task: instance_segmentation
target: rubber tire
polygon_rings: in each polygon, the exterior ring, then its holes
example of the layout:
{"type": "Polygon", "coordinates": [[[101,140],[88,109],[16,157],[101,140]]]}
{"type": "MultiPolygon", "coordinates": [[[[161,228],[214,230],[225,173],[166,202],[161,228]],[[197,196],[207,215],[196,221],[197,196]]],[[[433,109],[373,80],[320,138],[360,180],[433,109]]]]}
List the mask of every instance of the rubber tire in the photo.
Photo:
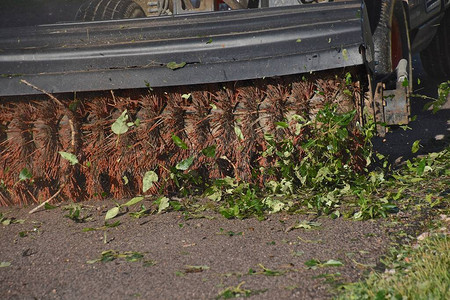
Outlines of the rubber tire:
{"type": "Polygon", "coordinates": [[[366,7],[367,13],[368,11],[369,22],[372,34],[374,33],[378,24],[380,17],[381,6],[381,2],[378,0],[364,0],[364,3],[366,7]]]}
{"type": "Polygon", "coordinates": [[[120,19],[141,18],[146,16],[143,10],[140,5],[131,0],[90,0],[83,3],[77,12],[75,19],[77,21],[89,21],[112,20],[120,19]]]}
{"type": "Polygon", "coordinates": [[[431,42],[427,48],[420,53],[420,55],[423,67],[427,74],[431,77],[441,79],[450,79],[450,9],[448,9],[445,14],[438,29],[436,34],[431,42]]]}
{"type": "Polygon", "coordinates": [[[376,78],[382,78],[394,71],[399,60],[403,58],[407,59],[410,79],[412,75],[411,58],[411,50],[406,12],[402,2],[402,0],[380,0],[381,6],[380,5],[379,19],[373,34],[375,66],[375,72],[376,78]],[[400,40],[392,40],[391,37],[393,34],[398,36],[400,40]]]}

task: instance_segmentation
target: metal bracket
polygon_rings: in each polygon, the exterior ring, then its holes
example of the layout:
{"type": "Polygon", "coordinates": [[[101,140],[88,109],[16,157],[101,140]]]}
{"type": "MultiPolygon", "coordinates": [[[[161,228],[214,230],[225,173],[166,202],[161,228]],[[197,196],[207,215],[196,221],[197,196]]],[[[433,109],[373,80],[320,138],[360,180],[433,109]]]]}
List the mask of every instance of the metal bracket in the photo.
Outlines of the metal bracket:
{"type": "Polygon", "coordinates": [[[212,0],[201,0],[198,8],[194,7],[190,0],[173,0],[173,10],[172,14],[175,15],[194,13],[196,13],[200,11],[214,11],[214,1],[212,0]]]}
{"type": "Polygon", "coordinates": [[[409,98],[407,94],[407,88],[403,86],[401,82],[397,82],[397,88],[394,90],[386,90],[384,93],[383,98],[385,121],[387,125],[401,125],[408,124],[409,120],[410,112],[409,98]]]}
{"type": "Polygon", "coordinates": [[[395,71],[387,76],[376,84],[372,104],[374,119],[377,123],[377,132],[379,136],[384,137],[386,133],[386,126],[391,125],[401,125],[408,124],[410,115],[409,84],[405,85],[404,83],[408,83],[407,60],[405,59],[401,59],[395,71]],[[392,85],[394,78],[395,80],[395,89],[386,89],[386,86],[392,85]]]}
{"type": "Polygon", "coordinates": [[[395,82],[396,88],[393,90],[385,90],[383,94],[384,117],[386,125],[403,125],[409,123],[410,110],[410,106],[408,86],[407,59],[401,59],[396,69],[397,77],[396,84],[395,82]]]}

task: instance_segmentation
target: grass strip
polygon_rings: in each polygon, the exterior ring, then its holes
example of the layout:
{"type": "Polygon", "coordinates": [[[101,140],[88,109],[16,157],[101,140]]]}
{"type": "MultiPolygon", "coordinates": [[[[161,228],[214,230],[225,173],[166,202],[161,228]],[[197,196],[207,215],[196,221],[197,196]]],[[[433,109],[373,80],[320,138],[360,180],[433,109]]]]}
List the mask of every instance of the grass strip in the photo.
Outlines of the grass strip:
{"type": "Polygon", "coordinates": [[[427,238],[413,246],[404,246],[394,255],[388,259],[387,267],[384,273],[380,273],[373,271],[365,281],[359,282],[344,286],[344,292],[336,298],[339,299],[429,299],[448,299],[450,291],[450,241],[448,235],[440,233],[427,238]]]}

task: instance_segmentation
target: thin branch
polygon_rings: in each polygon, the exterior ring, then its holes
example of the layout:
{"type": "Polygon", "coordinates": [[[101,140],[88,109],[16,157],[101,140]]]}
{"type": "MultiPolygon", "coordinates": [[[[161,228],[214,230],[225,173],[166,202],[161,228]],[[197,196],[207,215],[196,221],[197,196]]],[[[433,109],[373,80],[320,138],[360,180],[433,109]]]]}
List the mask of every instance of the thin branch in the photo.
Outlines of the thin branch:
{"type": "Polygon", "coordinates": [[[69,118],[69,122],[71,130],[71,139],[72,151],[75,151],[75,130],[73,122],[73,120],[69,118]]]}
{"type": "Polygon", "coordinates": [[[39,205],[30,211],[29,210],[29,214],[31,214],[35,212],[45,205],[45,204],[49,202],[59,195],[59,194],[65,186],[65,184],[63,184],[57,192],[45,201],[43,202],[39,205]]]}
{"type": "Polygon", "coordinates": [[[34,89],[43,93],[49,97],[59,105],[62,106],[64,106],[58,99],[48,92],[42,89],[37,87],[34,85],[30,83],[25,80],[21,79],[23,80],[19,81],[33,88],[34,89]]]}

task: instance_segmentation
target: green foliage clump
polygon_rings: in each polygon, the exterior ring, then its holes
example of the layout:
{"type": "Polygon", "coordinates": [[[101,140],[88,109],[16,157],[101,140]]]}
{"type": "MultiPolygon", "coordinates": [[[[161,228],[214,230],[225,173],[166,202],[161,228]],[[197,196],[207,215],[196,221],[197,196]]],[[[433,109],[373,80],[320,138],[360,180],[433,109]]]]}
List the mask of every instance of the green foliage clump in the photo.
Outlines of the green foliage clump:
{"type": "Polygon", "coordinates": [[[219,211],[227,218],[241,218],[252,214],[261,217],[267,212],[294,211],[305,207],[337,217],[341,215],[340,208],[344,199],[349,196],[356,197],[360,203],[366,207],[366,211],[358,211],[353,213],[359,218],[373,217],[383,214],[385,210],[391,208],[390,203],[384,203],[373,205],[366,200],[365,196],[373,192],[376,186],[385,180],[383,172],[369,171],[369,167],[373,164],[373,154],[371,141],[375,128],[374,122],[370,122],[363,126],[354,123],[357,111],[339,112],[336,106],[328,105],[320,110],[314,120],[310,120],[298,115],[291,116],[286,122],[278,122],[277,126],[281,129],[290,131],[284,139],[277,139],[274,135],[265,134],[266,147],[261,156],[276,163],[267,168],[254,171],[256,177],[269,178],[262,188],[254,184],[238,183],[230,178],[214,182],[206,192],[211,199],[217,200],[226,200],[219,211]]]}
{"type": "MultiPolygon", "coordinates": [[[[334,218],[343,216],[361,219],[384,217],[399,210],[397,204],[413,186],[431,174],[437,176],[446,170],[441,161],[448,156],[448,150],[407,162],[402,170],[391,171],[384,156],[373,151],[371,140],[376,131],[376,124],[369,118],[365,124],[358,124],[356,111],[340,112],[336,106],[326,104],[312,120],[298,115],[291,115],[286,121],[274,123],[283,135],[265,133],[260,156],[268,161],[267,167],[254,167],[250,181],[243,181],[238,178],[226,177],[214,180],[202,177],[201,173],[192,167],[200,157],[216,158],[216,146],[209,146],[198,153],[190,153],[189,157],[177,163],[169,169],[169,176],[160,179],[154,171],[148,171],[143,179],[143,192],[158,186],[161,192],[168,185],[174,185],[181,200],[174,195],[158,196],[154,202],[158,209],[150,209],[141,204],[140,211],[132,214],[138,218],[152,213],[170,210],[188,210],[193,208],[187,202],[203,197],[211,201],[210,205],[227,218],[244,218],[253,216],[263,219],[268,214],[282,211],[293,212],[312,210],[319,214],[327,214],[334,218]]],[[[118,205],[107,212],[107,219],[117,216],[121,209],[142,201],[145,197],[137,197],[122,205],[118,205]]],[[[177,136],[172,134],[173,144],[184,150],[189,150],[187,143],[177,136]]],[[[432,206],[438,205],[441,200],[431,196],[427,198],[432,206]]],[[[417,152],[420,147],[420,140],[413,144],[412,151],[417,152]]]]}
{"type": "MultiPolygon", "coordinates": [[[[267,167],[254,167],[252,171],[252,179],[246,182],[237,178],[225,177],[211,181],[192,167],[200,157],[215,158],[216,150],[214,145],[204,149],[199,153],[195,153],[171,167],[167,178],[159,178],[154,171],[148,171],[143,179],[143,193],[157,185],[162,191],[165,186],[174,184],[179,195],[183,197],[192,197],[205,196],[213,202],[225,218],[244,218],[252,216],[263,218],[268,213],[283,211],[294,211],[307,208],[336,217],[341,215],[340,208],[346,197],[358,198],[358,202],[351,204],[362,207],[353,213],[359,218],[374,217],[382,214],[390,207],[388,202],[373,204],[367,198],[384,179],[383,173],[373,171],[369,172],[373,159],[371,139],[375,129],[374,123],[369,121],[364,126],[356,122],[356,111],[340,112],[336,105],[325,105],[312,120],[298,115],[291,115],[288,120],[275,123],[277,130],[285,132],[280,135],[265,133],[260,156],[270,162],[267,167]]],[[[172,201],[166,197],[159,197],[155,203],[158,207],[158,212],[172,208],[177,210],[183,208],[178,201],[172,201]]],[[[172,134],[173,144],[184,150],[189,150],[187,143],[177,136],[172,134]]],[[[107,219],[117,216],[121,208],[131,206],[127,203],[108,210],[107,219]]],[[[149,210],[144,208],[139,216],[147,214],[149,210]]]]}
{"type": "Polygon", "coordinates": [[[439,85],[438,90],[438,97],[435,99],[424,96],[419,95],[419,97],[426,98],[426,99],[431,100],[426,104],[424,108],[425,110],[431,108],[433,113],[436,113],[447,101],[448,96],[450,92],[450,81],[446,81],[448,82],[443,82],[439,85]]]}

